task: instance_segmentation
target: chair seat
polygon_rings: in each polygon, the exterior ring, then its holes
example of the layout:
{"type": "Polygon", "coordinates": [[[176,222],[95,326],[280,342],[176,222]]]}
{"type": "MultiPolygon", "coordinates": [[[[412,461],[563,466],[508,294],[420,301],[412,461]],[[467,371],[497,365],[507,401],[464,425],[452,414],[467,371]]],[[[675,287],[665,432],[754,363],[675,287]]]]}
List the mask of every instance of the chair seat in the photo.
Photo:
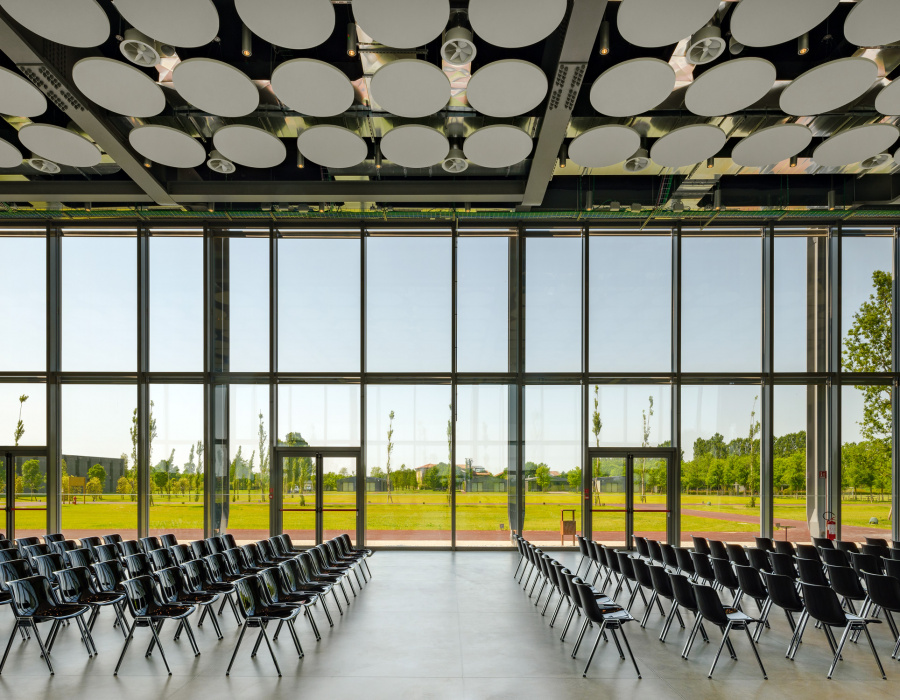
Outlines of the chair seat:
{"type": "Polygon", "coordinates": [[[229,583],[209,583],[204,586],[203,591],[196,591],[199,593],[231,593],[235,591],[235,586],[229,583]]]}
{"type": "Polygon", "coordinates": [[[126,597],[124,593],[104,592],[99,592],[97,593],[86,593],[79,598],[80,603],[91,605],[107,605],[119,602],[124,601],[126,597]]]}
{"type": "Polygon", "coordinates": [[[89,611],[89,607],[85,605],[73,604],[59,604],[44,609],[41,614],[34,615],[33,619],[38,622],[61,619],[68,619],[76,617],[89,611]]]}
{"type": "Polygon", "coordinates": [[[148,614],[140,617],[147,617],[155,621],[167,619],[180,619],[189,615],[194,611],[193,607],[189,605],[164,604],[164,605],[155,606],[148,614]]]}
{"type": "Polygon", "coordinates": [[[268,606],[263,608],[258,609],[253,617],[280,619],[281,620],[288,620],[296,618],[301,609],[293,606],[268,606]]]}
{"type": "Polygon", "coordinates": [[[218,594],[210,592],[185,592],[178,598],[179,602],[204,605],[209,604],[218,599],[218,594]]]}
{"type": "Polygon", "coordinates": [[[312,603],[316,601],[317,597],[316,595],[307,595],[295,593],[291,593],[289,594],[281,595],[279,598],[279,603],[282,603],[294,605],[304,605],[312,603]]]}
{"type": "Polygon", "coordinates": [[[728,620],[732,622],[755,622],[759,620],[741,611],[736,611],[734,612],[728,612],[727,615],[728,620]]]}

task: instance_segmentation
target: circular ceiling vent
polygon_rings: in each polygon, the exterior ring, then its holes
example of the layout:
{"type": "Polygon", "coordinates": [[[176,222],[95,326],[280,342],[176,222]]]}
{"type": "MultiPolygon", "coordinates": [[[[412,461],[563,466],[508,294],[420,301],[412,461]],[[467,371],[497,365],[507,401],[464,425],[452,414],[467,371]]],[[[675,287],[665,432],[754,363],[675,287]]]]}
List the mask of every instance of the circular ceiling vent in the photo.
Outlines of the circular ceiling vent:
{"type": "Polygon", "coordinates": [[[889,153],[881,153],[865,159],[860,163],[860,167],[865,170],[875,169],[888,163],[892,157],[889,153]]]}
{"type": "Polygon", "coordinates": [[[462,150],[457,146],[452,146],[442,163],[442,167],[446,172],[456,174],[464,172],[468,167],[468,163],[462,150]]]}
{"type": "Polygon", "coordinates": [[[34,156],[26,160],[27,164],[32,168],[37,171],[44,174],[58,174],[61,170],[60,165],[50,160],[36,156],[34,156]]]}
{"type": "Polygon", "coordinates": [[[206,164],[212,171],[222,174],[233,174],[236,170],[236,165],[230,160],[226,158],[217,150],[212,150],[206,164]]]}
{"type": "Polygon", "coordinates": [[[130,28],[124,32],[124,38],[119,46],[121,54],[130,62],[141,67],[148,68],[158,66],[163,57],[172,57],[175,53],[175,49],[170,45],[155,41],[136,29],[130,28]]]}
{"type": "Polygon", "coordinates": [[[471,63],[477,54],[477,48],[473,40],[473,33],[464,27],[459,26],[448,29],[443,33],[440,53],[443,60],[450,65],[458,67],[471,63]]]}
{"type": "Polygon", "coordinates": [[[723,54],[728,46],[723,38],[719,27],[711,25],[702,28],[691,36],[686,52],[686,58],[688,63],[699,65],[711,62],[723,54]]]}
{"type": "Polygon", "coordinates": [[[647,149],[643,148],[639,148],[632,156],[625,161],[624,168],[626,172],[633,173],[639,172],[647,168],[650,163],[649,155],[647,149]]]}

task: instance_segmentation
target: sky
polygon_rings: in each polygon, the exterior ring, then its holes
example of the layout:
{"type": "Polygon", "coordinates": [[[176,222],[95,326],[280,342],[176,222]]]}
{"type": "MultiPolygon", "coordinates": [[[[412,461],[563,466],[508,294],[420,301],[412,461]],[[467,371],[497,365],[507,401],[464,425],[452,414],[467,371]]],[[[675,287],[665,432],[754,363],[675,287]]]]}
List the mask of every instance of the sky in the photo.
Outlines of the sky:
{"type": "MultiPolygon", "coordinates": [[[[382,372],[447,372],[450,368],[452,294],[450,237],[367,237],[368,370],[382,372]]],[[[279,369],[286,371],[354,372],[360,370],[360,255],[359,239],[280,238],[278,243],[279,369]]],[[[669,362],[671,242],[666,236],[605,235],[590,238],[590,369],[611,372],[665,371],[669,362]]],[[[683,237],[683,370],[688,371],[759,371],[760,239],[683,237]]],[[[62,239],[62,366],[66,371],[134,371],[136,340],[136,238],[124,236],[66,237],[62,239]]],[[[526,371],[579,371],[581,347],[581,239],[563,237],[526,239],[526,371]]],[[[150,241],[150,365],[152,371],[200,371],[202,367],[202,241],[196,237],[153,237],[150,241]]],[[[258,448],[258,415],[280,437],[297,430],[312,444],[334,446],[359,444],[360,388],[352,385],[281,385],[278,398],[280,425],[270,425],[267,386],[233,385],[229,404],[233,455],[239,444],[245,457],[258,448]]],[[[458,242],[458,370],[505,371],[508,351],[508,239],[461,237],[458,242]]],[[[447,460],[446,431],[450,400],[449,386],[378,385],[368,387],[368,465],[384,466],[388,412],[395,410],[393,463],[415,465],[447,460]]],[[[0,305],[3,332],[22,341],[1,343],[0,372],[45,369],[45,240],[0,236],[0,259],[5,260],[0,305]]],[[[269,239],[237,238],[230,240],[231,370],[268,370],[269,239]]],[[[62,394],[63,452],[114,457],[132,452],[129,431],[137,394],[133,386],[64,385],[62,394]]],[[[582,430],[593,445],[589,414],[581,417],[581,389],[573,386],[528,386],[525,398],[526,459],[564,470],[580,465],[582,430]]],[[[458,457],[496,473],[507,466],[508,402],[504,386],[461,386],[458,395],[458,457]]],[[[783,237],[776,240],[776,371],[805,370],[806,238],[783,237]]],[[[599,394],[602,446],[639,445],[648,396],[654,397],[650,444],[669,439],[670,398],[667,386],[604,385],[599,394]]],[[[747,434],[756,386],[684,386],[682,393],[684,447],[717,431],[729,439],[747,434]]],[[[174,450],[176,464],[187,462],[190,446],[202,437],[202,388],[193,385],[153,385],[151,392],[159,435],[154,444],[154,464],[174,450]]],[[[843,331],[850,327],[852,312],[870,295],[872,270],[890,268],[890,238],[843,239],[843,331]]],[[[12,442],[20,394],[26,393],[24,445],[45,443],[44,398],[40,385],[0,384],[0,443],[12,442]]],[[[793,387],[776,388],[775,434],[802,429],[805,418],[805,389],[793,387]]],[[[858,390],[844,390],[843,438],[857,440],[862,403],[858,390]]]]}

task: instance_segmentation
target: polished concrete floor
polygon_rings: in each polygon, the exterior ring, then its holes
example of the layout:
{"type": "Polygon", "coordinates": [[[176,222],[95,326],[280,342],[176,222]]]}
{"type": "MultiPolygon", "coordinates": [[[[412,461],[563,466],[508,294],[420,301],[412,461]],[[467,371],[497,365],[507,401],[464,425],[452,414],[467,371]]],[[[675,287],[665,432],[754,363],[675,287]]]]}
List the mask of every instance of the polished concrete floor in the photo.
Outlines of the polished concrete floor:
{"type": "MultiPolygon", "coordinates": [[[[56,675],[50,677],[34,642],[16,641],[0,680],[0,692],[8,697],[81,698],[95,700],[168,698],[191,700],[270,697],[349,698],[356,700],[402,699],[561,698],[729,698],[781,697],[826,699],[896,697],[900,690],[900,663],[889,658],[893,644],[887,625],[876,625],[872,632],[889,680],[882,681],[866,645],[849,645],[832,681],[825,680],[830,658],[822,632],[810,627],[794,663],[783,658],[790,634],[783,613],[773,612],[772,629],[764,633],[759,648],[770,678],[764,682],[743,634],[734,638],[738,661],[723,656],[712,680],[706,678],[716,647],[697,642],[688,662],[679,657],[686,633],[675,624],[665,645],[657,640],[663,618],[654,613],[645,631],[633,622],[627,632],[644,677],[638,680],[630,663],[621,661],[612,645],[601,644],[586,680],[580,677],[590,646],[583,647],[577,659],[570,659],[574,632],[563,645],[548,624],[512,577],[518,554],[502,552],[378,552],[370,562],[374,577],[330,629],[321,611],[315,612],[323,638],[317,644],[304,620],[296,624],[306,656],[299,661],[286,634],[275,645],[284,676],[278,679],[267,651],[250,659],[253,638],[245,639],[230,677],[223,675],[238,635],[233,616],[222,615],[223,641],[217,641],[209,623],[196,633],[202,654],[195,658],[185,637],[172,641],[173,628],[164,628],[162,637],[173,674],[167,677],[158,654],[144,658],[149,632],[140,629],[117,678],[112,674],[123,640],[108,609],[102,613],[94,633],[100,655],[89,661],[73,625],[61,633],[52,654],[56,675]]],[[[11,611],[0,607],[0,637],[4,646],[11,630],[11,611]]],[[[573,555],[561,554],[563,561],[574,562],[573,555]]],[[[720,639],[716,630],[710,630],[713,643],[720,639]]]]}

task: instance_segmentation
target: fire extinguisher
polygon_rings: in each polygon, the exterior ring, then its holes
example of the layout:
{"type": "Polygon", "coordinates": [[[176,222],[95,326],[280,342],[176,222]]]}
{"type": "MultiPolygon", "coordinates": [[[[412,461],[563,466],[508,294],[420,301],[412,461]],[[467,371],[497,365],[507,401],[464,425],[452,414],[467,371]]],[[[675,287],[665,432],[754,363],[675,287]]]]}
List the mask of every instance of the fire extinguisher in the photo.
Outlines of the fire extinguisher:
{"type": "Polygon", "coordinates": [[[833,512],[828,511],[824,513],[826,529],[826,535],[827,539],[832,540],[836,540],[836,522],[835,517],[833,512]]]}

